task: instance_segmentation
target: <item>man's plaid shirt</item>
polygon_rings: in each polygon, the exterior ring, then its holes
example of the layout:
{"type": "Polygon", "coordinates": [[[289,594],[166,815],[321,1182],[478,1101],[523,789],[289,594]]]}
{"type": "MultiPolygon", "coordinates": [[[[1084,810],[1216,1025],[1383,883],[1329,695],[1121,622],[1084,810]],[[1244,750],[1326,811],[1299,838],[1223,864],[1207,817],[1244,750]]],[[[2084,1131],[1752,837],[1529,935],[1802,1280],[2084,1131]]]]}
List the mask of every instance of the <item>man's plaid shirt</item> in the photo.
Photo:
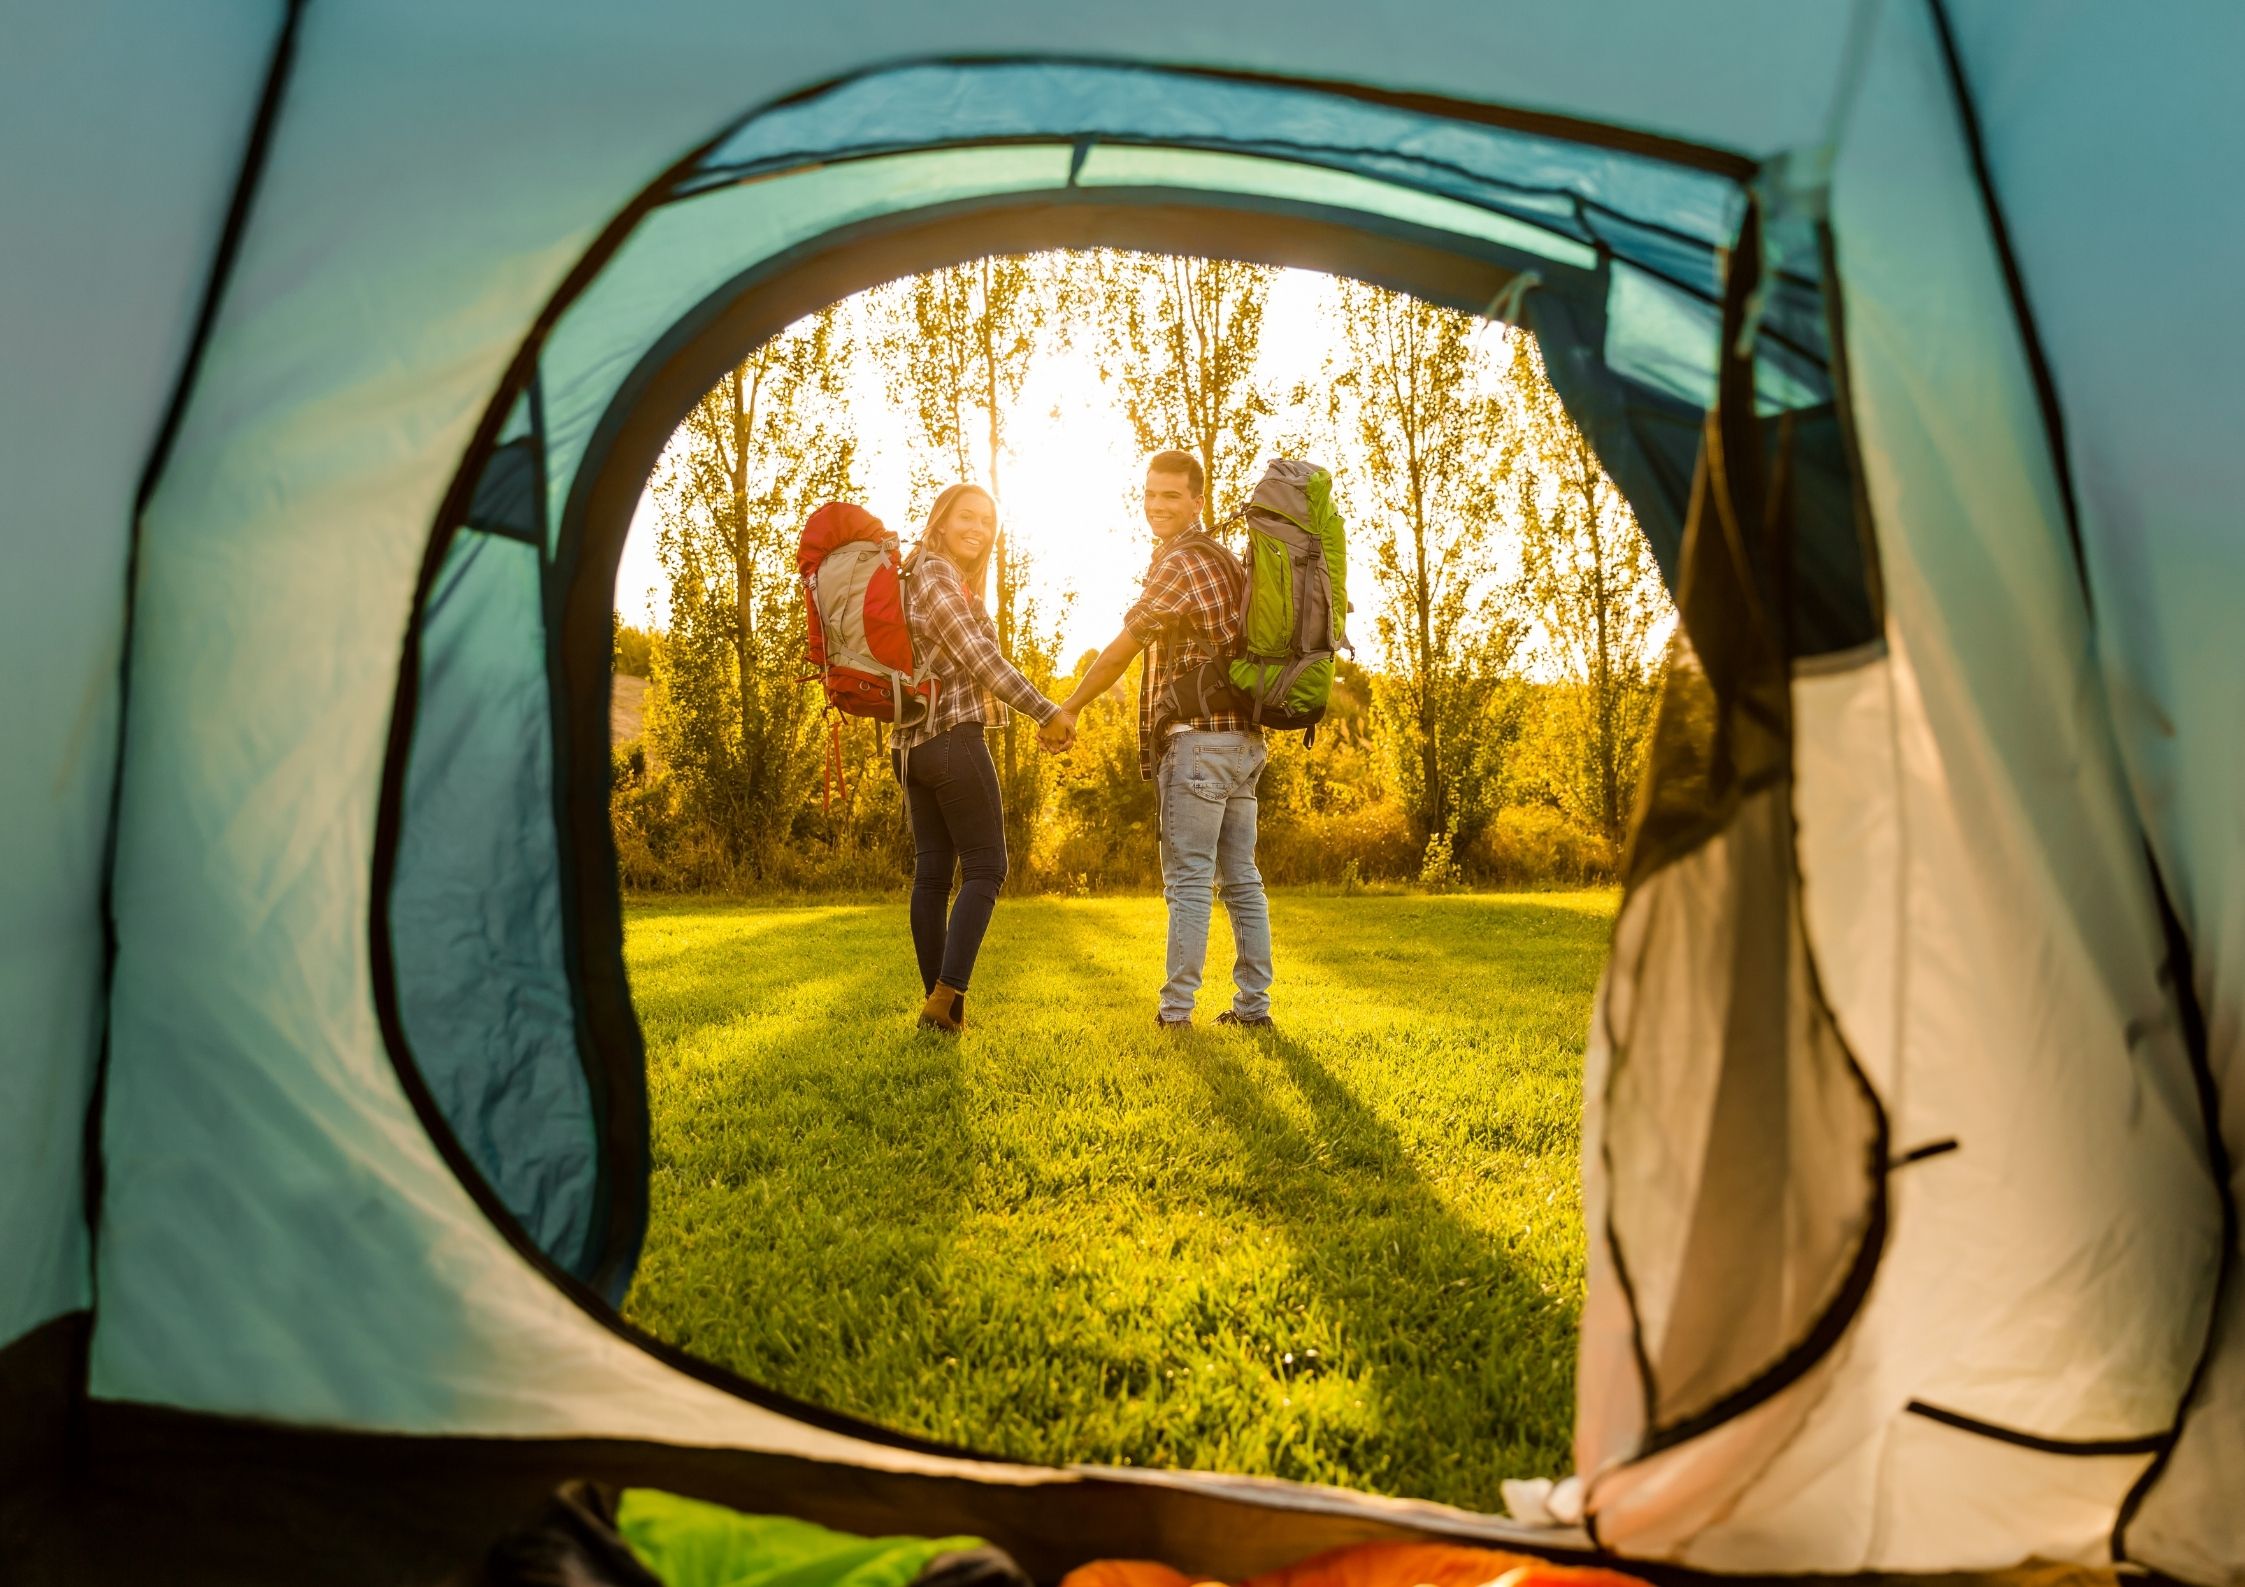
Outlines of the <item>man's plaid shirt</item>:
{"type": "MultiPolygon", "coordinates": [[[[1153,780],[1163,745],[1155,734],[1155,709],[1174,677],[1233,649],[1241,632],[1239,571],[1229,552],[1197,526],[1156,547],[1138,600],[1126,613],[1125,626],[1145,647],[1138,725],[1141,780],[1153,780]]],[[[1212,731],[1250,731],[1252,725],[1243,714],[1223,712],[1178,719],[1187,727],[1212,731]]],[[[1160,739],[1169,735],[1166,723],[1160,739]]]]}
{"type": "Polygon", "coordinates": [[[1043,725],[1059,709],[1007,661],[999,647],[994,623],[980,602],[968,594],[954,565],[937,553],[921,552],[904,582],[907,626],[913,638],[917,663],[937,679],[934,703],[923,721],[897,729],[893,743],[905,751],[959,724],[972,721],[995,726],[1000,720],[998,699],[1043,725]]]}

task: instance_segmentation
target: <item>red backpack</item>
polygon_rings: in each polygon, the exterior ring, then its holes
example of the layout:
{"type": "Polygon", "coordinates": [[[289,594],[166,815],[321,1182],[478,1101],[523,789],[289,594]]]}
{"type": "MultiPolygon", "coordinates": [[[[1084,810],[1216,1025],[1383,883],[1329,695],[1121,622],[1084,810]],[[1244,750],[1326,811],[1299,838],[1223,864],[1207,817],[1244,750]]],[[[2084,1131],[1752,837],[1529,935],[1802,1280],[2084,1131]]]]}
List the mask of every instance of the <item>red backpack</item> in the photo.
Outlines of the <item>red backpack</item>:
{"type": "Polygon", "coordinates": [[[897,538],[873,514],[853,504],[831,501],[811,513],[800,538],[796,562],[804,591],[810,662],[831,706],[842,713],[907,725],[923,718],[934,697],[935,681],[917,669],[905,617],[902,567],[897,538]]]}

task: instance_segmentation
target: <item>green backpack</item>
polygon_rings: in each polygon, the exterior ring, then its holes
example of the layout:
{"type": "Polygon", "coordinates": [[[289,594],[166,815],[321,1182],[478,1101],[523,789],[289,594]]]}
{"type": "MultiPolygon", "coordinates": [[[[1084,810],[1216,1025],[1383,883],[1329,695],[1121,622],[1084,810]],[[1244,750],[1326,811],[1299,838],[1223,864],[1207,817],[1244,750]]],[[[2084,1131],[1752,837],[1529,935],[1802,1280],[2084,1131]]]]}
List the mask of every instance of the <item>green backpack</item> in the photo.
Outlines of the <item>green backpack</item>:
{"type": "Polygon", "coordinates": [[[1249,539],[1242,559],[1222,558],[1243,576],[1239,581],[1242,617],[1240,640],[1231,653],[1178,680],[1165,715],[1205,715],[1214,710],[1236,711],[1265,729],[1304,730],[1311,738],[1328,705],[1336,650],[1350,647],[1345,631],[1347,569],[1344,524],[1334,505],[1329,471],[1311,463],[1282,458],[1271,461],[1243,512],[1249,539]]]}

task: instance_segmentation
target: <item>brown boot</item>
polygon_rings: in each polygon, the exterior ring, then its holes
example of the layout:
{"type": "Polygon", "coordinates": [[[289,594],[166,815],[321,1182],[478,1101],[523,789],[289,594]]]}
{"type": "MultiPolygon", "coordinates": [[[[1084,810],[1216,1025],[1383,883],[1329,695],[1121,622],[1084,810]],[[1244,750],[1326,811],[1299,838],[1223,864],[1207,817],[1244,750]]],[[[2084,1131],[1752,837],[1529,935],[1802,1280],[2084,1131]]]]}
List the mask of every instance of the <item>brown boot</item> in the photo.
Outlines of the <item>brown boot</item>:
{"type": "Polygon", "coordinates": [[[957,1011],[964,994],[959,990],[939,981],[928,995],[919,1016],[919,1024],[924,1028],[934,1028],[955,1033],[963,1028],[957,1011]]]}

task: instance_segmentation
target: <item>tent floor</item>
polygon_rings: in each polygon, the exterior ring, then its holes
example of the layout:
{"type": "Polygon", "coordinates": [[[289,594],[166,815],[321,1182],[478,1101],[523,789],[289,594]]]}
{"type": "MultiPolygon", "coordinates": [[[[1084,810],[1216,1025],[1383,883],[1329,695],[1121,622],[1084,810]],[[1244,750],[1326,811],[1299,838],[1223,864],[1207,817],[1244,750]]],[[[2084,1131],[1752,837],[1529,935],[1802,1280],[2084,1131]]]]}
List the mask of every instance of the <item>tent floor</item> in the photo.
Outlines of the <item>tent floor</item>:
{"type": "Polygon", "coordinates": [[[388,1587],[466,1579],[491,1542],[534,1516],[558,1484],[575,1477],[682,1492],[752,1511],[787,1513],[859,1533],[975,1534],[1001,1544],[1036,1578],[1049,1582],[1090,1557],[1175,1558],[1213,1576],[1240,1576],[1346,1542],[1427,1534],[1367,1517],[1266,1508],[1225,1495],[1095,1477],[1059,1489],[897,1475],[768,1455],[633,1442],[425,1438],[314,1432],[99,1401],[80,1408],[77,1457],[62,1471],[0,1497],[0,1555],[17,1567],[6,1583],[176,1583],[183,1587],[317,1581],[337,1587],[388,1587]]]}
{"type": "MultiPolygon", "coordinates": [[[[96,1480],[32,1487],[0,1498],[0,1577],[15,1587],[138,1587],[157,1580],[171,1587],[302,1587],[468,1587],[489,1543],[535,1513],[559,1481],[588,1472],[553,1453],[492,1465],[439,1461],[381,1483],[265,1462],[135,1461],[105,1467],[96,1480]]],[[[1978,1576],[1734,1579],[1741,1582],[1847,1584],[1851,1587],[2119,1587],[2113,1572],[2070,1567],[2039,1567],[1978,1576]]],[[[1014,1539],[1015,1553],[1041,1581],[1053,1581],[1064,1567],[1054,1552],[1014,1539]]],[[[1665,1587],[1704,1587],[1712,1578],[1615,1561],[1665,1587]]],[[[1081,1544],[1064,1551],[1070,1564],[1101,1553],[1178,1558],[1160,1546],[1086,1550],[1081,1544]]],[[[908,1530],[894,1514],[860,1519],[861,1531],[908,1530]]],[[[617,1467],[589,1473],[618,1482],[653,1478],[617,1467]]],[[[761,1508],[799,1510],[800,1506],[765,1503],[761,1508]]]]}
{"type": "MultiPolygon", "coordinates": [[[[615,1440],[523,1440],[328,1433],[141,1406],[74,1400],[67,1387],[82,1380],[87,1319],[74,1313],[0,1351],[0,1582],[9,1587],[100,1587],[161,1581],[169,1587],[301,1587],[426,1587],[471,1582],[488,1545],[537,1514],[554,1488],[573,1477],[668,1489],[754,1511],[792,1514],[857,1533],[975,1534],[999,1543],[1041,1582],[1097,1557],[1163,1558],[1209,1577],[1230,1580],[1357,1540],[1444,1535],[1372,1516],[1271,1508],[1218,1492],[1093,1476],[1060,1490],[885,1473],[762,1454],[615,1440]]],[[[1985,1575],[1850,1578],[1852,1587],[2117,1587],[2115,1572],[2052,1565],[1985,1575]]],[[[1704,1587],[1711,1577],[1615,1561],[1665,1587],[1704,1587]]],[[[1450,1534],[1454,1541],[1492,1543],[1490,1537],[1450,1534]]]]}

